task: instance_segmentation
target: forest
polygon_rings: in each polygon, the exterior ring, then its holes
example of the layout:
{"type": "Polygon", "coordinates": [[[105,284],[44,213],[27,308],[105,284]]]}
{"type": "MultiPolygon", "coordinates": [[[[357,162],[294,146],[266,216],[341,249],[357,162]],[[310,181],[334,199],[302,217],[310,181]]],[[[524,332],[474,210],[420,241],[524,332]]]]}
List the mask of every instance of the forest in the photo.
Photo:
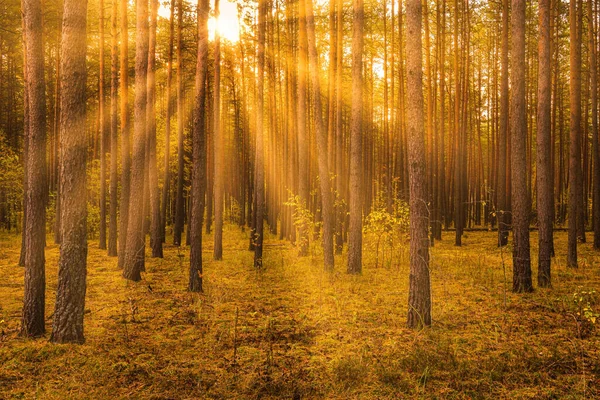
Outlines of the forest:
{"type": "Polygon", "coordinates": [[[600,399],[600,168],[599,105],[600,0],[0,0],[0,399],[280,399],[600,399]]]}

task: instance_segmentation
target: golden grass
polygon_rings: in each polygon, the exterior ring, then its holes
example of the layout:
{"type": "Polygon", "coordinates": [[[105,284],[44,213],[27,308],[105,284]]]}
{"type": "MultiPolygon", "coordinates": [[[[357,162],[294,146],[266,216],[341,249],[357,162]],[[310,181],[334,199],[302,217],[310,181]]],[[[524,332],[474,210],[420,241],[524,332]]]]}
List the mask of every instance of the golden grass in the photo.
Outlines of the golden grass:
{"type": "MultiPolygon", "coordinates": [[[[212,242],[206,237],[204,295],[186,293],[188,251],[166,246],[164,259],[148,259],[143,282],[133,283],[123,280],[115,262],[90,241],[85,345],[53,345],[45,338],[31,340],[18,337],[23,286],[23,269],[17,266],[20,240],[17,236],[0,235],[0,335],[0,398],[90,399],[279,398],[437,398],[575,399],[600,397],[600,349],[598,329],[582,339],[578,333],[572,296],[580,287],[600,290],[600,253],[594,252],[589,244],[580,245],[581,269],[568,271],[565,266],[566,233],[557,233],[556,245],[558,256],[553,263],[553,290],[537,289],[534,293],[522,295],[506,293],[503,269],[495,233],[467,233],[462,248],[455,248],[450,234],[432,250],[433,327],[416,332],[406,329],[408,274],[407,244],[396,245],[394,261],[376,270],[374,253],[366,251],[362,276],[347,276],[343,257],[336,258],[336,273],[324,273],[317,250],[302,260],[292,246],[269,237],[265,250],[265,270],[254,271],[251,253],[247,251],[248,237],[233,226],[225,226],[224,261],[212,262],[212,242]]],[[[58,248],[51,244],[47,250],[47,331],[51,329],[56,283],[58,248]]],[[[511,249],[505,249],[507,289],[511,288],[511,249]]],[[[534,272],[537,235],[532,234],[534,272]]]]}

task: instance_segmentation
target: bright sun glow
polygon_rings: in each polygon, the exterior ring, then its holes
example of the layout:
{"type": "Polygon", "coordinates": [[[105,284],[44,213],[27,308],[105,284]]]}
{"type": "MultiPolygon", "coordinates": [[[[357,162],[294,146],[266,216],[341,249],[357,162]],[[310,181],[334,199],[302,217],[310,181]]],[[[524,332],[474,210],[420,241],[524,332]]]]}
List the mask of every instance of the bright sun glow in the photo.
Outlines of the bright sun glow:
{"type": "MultiPolygon", "coordinates": [[[[210,17],[208,21],[209,40],[213,40],[215,35],[215,30],[217,26],[222,38],[223,38],[231,42],[236,42],[239,40],[240,28],[238,18],[237,3],[226,0],[222,0],[220,3],[220,16],[217,23],[215,17],[210,17]]],[[[159,15],[165,18],[169,18],[170,10],[161,3],[159,11],[159,15]]]]}

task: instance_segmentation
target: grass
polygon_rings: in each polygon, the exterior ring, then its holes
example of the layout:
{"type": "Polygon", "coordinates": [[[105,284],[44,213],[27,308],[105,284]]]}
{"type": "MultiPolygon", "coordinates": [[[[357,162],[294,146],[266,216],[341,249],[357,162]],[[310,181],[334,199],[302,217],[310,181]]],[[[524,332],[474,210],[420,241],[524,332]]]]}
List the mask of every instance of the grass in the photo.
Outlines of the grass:
{"type": "MultiPolygon", "coordinates": [[[[466,233],[461,249],[454,247],[450,233],[432,249],[433,327],[418,331],[406,330],[409,267],[406,243],[395,247],[396,258],[376,269],[374,252],[365,250],[363,275],[351,277],[345,273],[345,257],[336,258],[335,273],[324,273],[316,245],[309,257],[298,258],[296,249],[269,236],[265,249],[265,269],[254,271],[247,235],[232,226],[225,226],[224,261],[213,262],[211,236],[206,236],[204,294],[186,293],[188,252],[166,245],[164,259],[148,259],[143,282],[125,282],[115,262],[98,249],[95,241],[90,242],[84,345],[53,345],[45,338],[30,340],[19,337],[23,289],[23,269],[17,266],[20,238],[3,234],[0,243],[0,398],[90,399],[119,398],[163,399],[204,398],[334,398],[565,399],[600,398],[600,352],[598,327],[582,335],[572,296],[583,288],[600,290],[600,253],[592,251],[590,244],[580,245],[581,268],[572,271],[565,267],[566,232],[556,233],[557,258],[552,262],[553,289],[518,295],[510,293],[512,271],[510,249],[504,249],[506,282],[495,233],[466,233]]],[[[47,250],[47,331],[51,329],[56,283],[58,247],[50,244],[47,250]]],[[[532,234],[532,263],[535,282],[537,235],[532,234]]],[[[600,301],[591,304],[598,311],[600,301]]]]}

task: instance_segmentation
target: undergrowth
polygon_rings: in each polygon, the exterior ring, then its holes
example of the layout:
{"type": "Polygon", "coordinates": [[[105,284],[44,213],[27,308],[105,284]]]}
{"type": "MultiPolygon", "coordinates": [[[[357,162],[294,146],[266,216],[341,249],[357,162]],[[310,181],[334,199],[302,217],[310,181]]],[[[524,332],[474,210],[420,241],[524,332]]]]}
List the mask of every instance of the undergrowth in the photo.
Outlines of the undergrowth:
{"type": "MultiPolygon", "coordinates": [[[[595,293],[600,286],[600,256],[588,244],[580,245],[581,269],[568,269],[561,250],[566,248],[566,233],[557,233],[556,248],[560,256],[553,261],[553,289],[520,295],[505,292],[504,272],[495,233],[466,233],[463,248],[454,247],[450,238],[432,248],[433,327],[418,331],[406,330],[409,267],[407,242],[396,245],[396,256],[381,267],[373,252],[365,251],[363,275],[347,276],[344,256],[336,258],[335,273],[324,273],[318,245],[304,258],[298,258],[296,248],[267,235],[263,271],[254,271],[252,253],[247,251],[248,235],[232,225],[224,228],[224,261],[213,262],[211,236],[205,238],[204,294],[186,293],[188,251],[166,245],[164,259],[148,259],[144,278],[139,284],[123,281],[115,261],[90,242],[84,345],[53,345],[45,338],[29,340],[18,337],[23,293],[23,269],[17,266],[20,238],[0,235],[0,398],[92,399],[117,398],[168,399],[193,398],[339,398],[446,398],[575,399],[600,397],[600,353],[595,315],[600,306],[595,293]]],[[[47,331],[51,329],[56,284],[57,246],[50,244],[47,250],[47,331]]],[[[532,264],[535,272],[537,235],[532,234],[532,264]]],[[[505,248],[506,278],[510,283],[510,255],[505,248]]]]}

